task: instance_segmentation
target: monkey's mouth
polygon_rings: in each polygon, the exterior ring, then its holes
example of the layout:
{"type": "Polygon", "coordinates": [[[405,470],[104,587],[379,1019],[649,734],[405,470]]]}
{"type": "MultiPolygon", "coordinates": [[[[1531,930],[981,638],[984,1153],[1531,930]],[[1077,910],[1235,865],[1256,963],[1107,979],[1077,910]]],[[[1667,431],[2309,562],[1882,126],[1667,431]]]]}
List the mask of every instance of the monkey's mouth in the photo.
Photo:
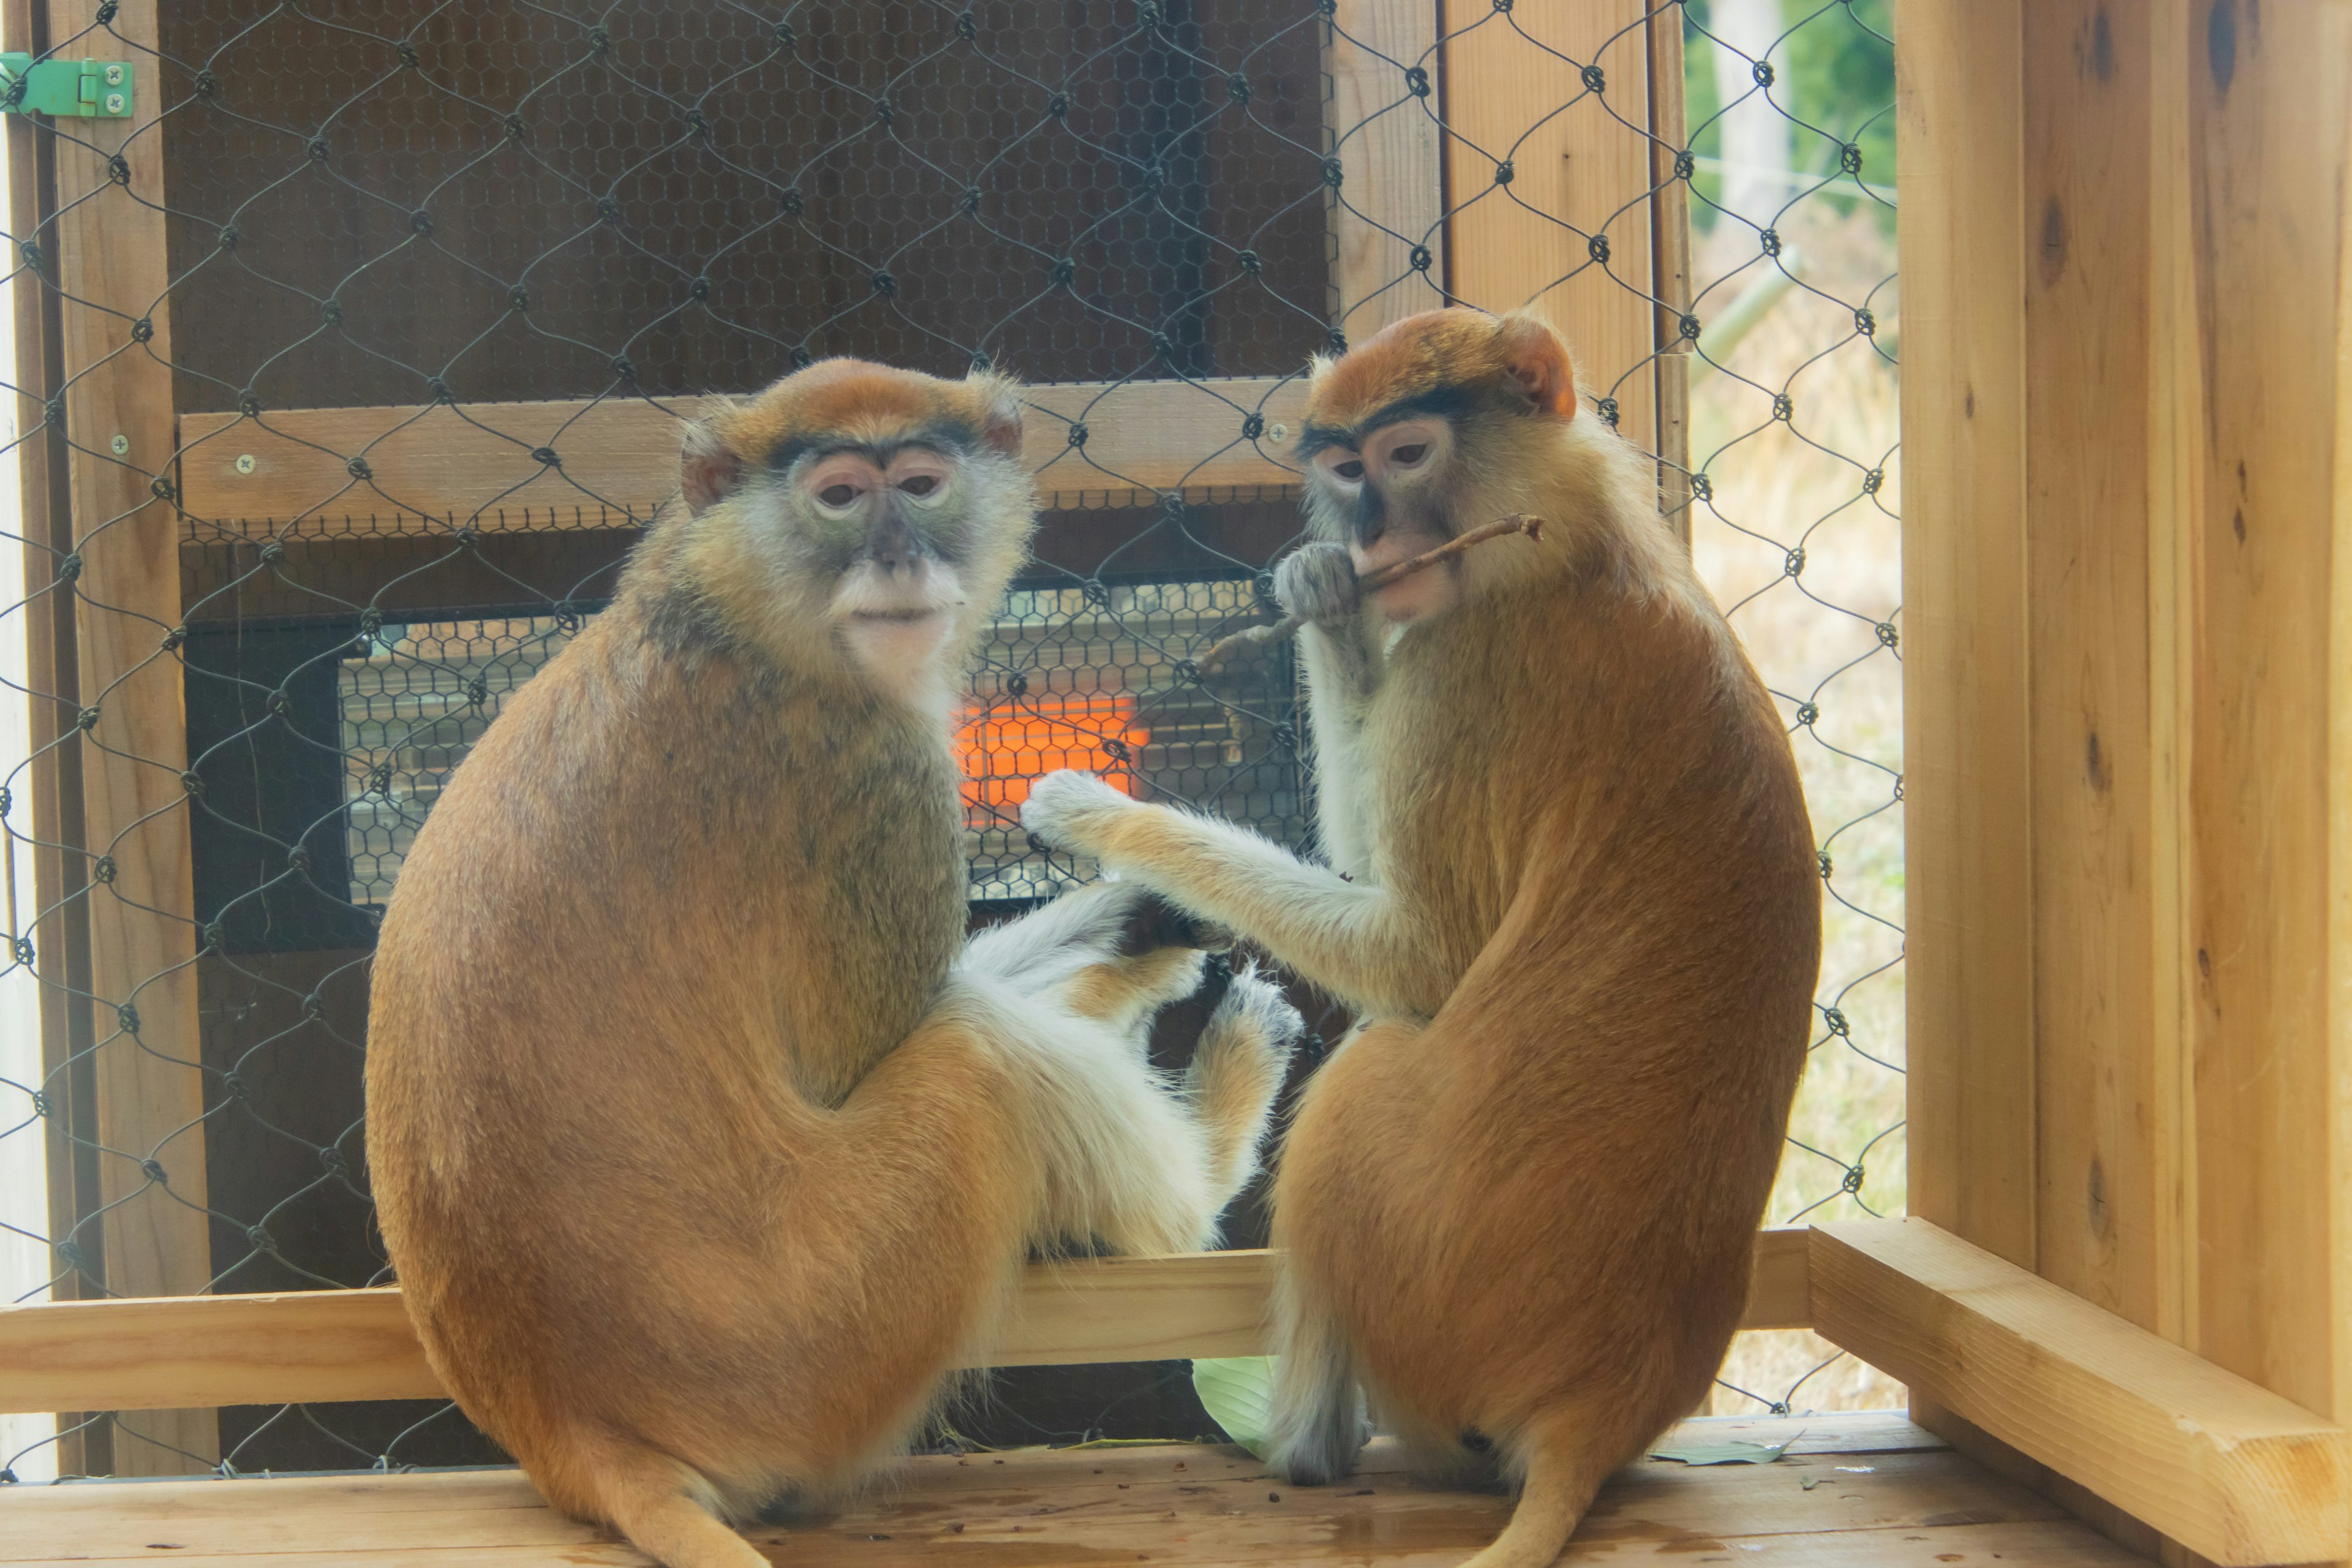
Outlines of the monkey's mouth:
{"type": "Polygon", "coordinates": [[[862,610],[853,611],[850,618],[860,622],[895,624],[914,624],[931,619],[942,612],[936,605],[898,609],[862,610]]]}

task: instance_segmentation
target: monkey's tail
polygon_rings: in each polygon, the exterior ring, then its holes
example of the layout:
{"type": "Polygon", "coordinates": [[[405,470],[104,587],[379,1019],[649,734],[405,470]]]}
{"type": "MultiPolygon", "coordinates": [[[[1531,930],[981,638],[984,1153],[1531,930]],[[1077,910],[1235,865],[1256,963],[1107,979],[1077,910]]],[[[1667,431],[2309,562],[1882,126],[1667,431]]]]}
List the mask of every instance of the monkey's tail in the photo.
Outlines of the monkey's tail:
{"type": "Polygon", "coordinates": [[[1513,1517],[1495,1542],[1465,1563],[1464,1568],[1547,1568],[1558,1559],[1612,1465],[1588,1444],[1556,1427],[1542,1429],[1528,1447],[1523,1489],[1513,1517]]]}
{"type": "Polygon", "coordinates": [[[769,1559],[719,1518],[717,1492],[704,1477],[677,1460],[649,1447],[616,1436],[582,1445],[580,1458],[594,1506],[631,1542],[665,1568],[769,1568],[769,1559]]]}

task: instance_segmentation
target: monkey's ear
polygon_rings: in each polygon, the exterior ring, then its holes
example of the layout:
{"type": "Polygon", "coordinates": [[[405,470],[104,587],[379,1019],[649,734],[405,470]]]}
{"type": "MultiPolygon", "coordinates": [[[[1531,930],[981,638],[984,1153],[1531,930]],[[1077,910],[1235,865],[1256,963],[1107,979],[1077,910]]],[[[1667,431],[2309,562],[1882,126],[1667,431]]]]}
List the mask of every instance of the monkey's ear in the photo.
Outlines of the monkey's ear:
{"type": "Polygon", "coordinates": [[[698,422],[687,426],[681,450],[681,493],[692,515],[698,515],[734,492],[742,481],[744,470],[740,457],[729,447],[710,423],[698,422]]]}
{"type": "Polygon", "coordinates": [[[986,445],[1002,456],[1017,459],[1022,450],[1023,415],[1018,384],[1005,375],[976,370],[967,375],[967,384],[979,395],[982,409],[982,437],[986,445]]]}
{"type": "Polygon", "coordinates": [[[1498,325],[1499,346],[1505,361],[1507,375],[1537,412],[1565,417],[1574,415],[1577,405],[1571,359],[1566,343],[1549,325],[1533,315],[1515,314],[1503,318],[1498,325]]]}

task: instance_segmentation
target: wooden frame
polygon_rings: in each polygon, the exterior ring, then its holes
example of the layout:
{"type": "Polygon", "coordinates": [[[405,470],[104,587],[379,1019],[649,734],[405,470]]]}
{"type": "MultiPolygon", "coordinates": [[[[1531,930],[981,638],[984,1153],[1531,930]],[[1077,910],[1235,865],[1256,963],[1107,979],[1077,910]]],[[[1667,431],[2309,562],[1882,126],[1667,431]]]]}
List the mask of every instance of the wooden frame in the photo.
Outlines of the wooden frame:
{"type": "MultiPolygon", "coordinates": [[[[40,1303],[0,1309],[0,1410],[47,1410],[62,1401],[114,1409],[442,1396],[445,1390],[425,1363],[396,1289],[139,1300],[40,1303]]],[[[1272,1279],[1270,1253],[1238,1250],[1164,1258],[1120,1258],[1030,1266],[1010,1318],[969,1364],[997,1366],[1066,1364],[1263,1353],[1272,1279]]],[[[1809,1240],[1801,1228],[1760,1235],[1745,1327],[1799,1328],[1810,1322],[1809,1240]]]]}

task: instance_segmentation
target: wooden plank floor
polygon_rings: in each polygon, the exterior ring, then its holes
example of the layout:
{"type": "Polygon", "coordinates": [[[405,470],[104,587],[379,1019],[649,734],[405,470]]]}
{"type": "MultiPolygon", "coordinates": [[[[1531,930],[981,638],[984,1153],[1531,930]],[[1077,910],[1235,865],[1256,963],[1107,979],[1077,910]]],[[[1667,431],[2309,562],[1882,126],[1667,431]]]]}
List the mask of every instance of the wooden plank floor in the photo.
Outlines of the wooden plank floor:
{"type": "MultiPolygon", "coordinates": [[[[1045,1568],[1108,1563],[1449,1565],[1490,1541],[1507,1512],[1504,1498],[1430,1486],[1402,1472],[1394,1451],[1376,1444],[1360,1473],[1341,1488],[1290,1489],[1238,1449],[1171,1445],[915,1458],[840,1513],[753,1536],[772,1561],[797,1568],[887,1568],[917,1563],[960,1568],[1045,1568]]],[[[1758,1564],[1758,1568],[1903,1568],[2001,1563],[2007,1568],[2071,1568],[2141,1563],[2029,1491],[1991,1475],[1895,1415],[1685,1423],[1678,1441],[1795,1441],[1780,1463],[1695,1468],[1652,1458],[1627,1468],[1603,1492],[1562,1562],[1570,1564],[1643,1563],[1758,1564]]],[[[0,1563],[171,1563],[183,1568],[418,1564],[418,1568],[640,1565],[646,1560],[627,1547],[551,1513],[517,1471],[484,1470],[418,1474],[65,1484],[0,1491],[0,1563]]]]}

